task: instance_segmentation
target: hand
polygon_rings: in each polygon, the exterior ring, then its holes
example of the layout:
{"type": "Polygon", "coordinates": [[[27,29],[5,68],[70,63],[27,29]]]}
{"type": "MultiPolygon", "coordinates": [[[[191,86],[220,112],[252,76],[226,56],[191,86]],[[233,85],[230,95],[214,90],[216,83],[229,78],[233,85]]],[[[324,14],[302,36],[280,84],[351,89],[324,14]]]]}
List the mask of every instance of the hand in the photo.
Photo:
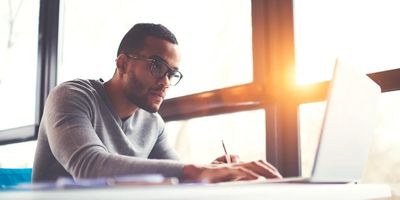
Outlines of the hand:
{"type": "Polygon", "coordinates": [[[259,175],[268,179],[269,178],[282,178],[282,176],[279,172],[274,166],[267,162],[263,160],[256,160],[258,161],[245,162],[234,164],[234,166],[238,166],[243,167],[256,173],[259,175]]]}
{"type": "Polygon", "coordinates": [[[259,161],[245,162],[228,165],[215,164],[207,165],[185,165],[183,169],[183,181],[192,181],[201,182],[205,181],[211,183],[224,182],[228,181],[249,180],[253,180],[261,178],[282,178],[277,169],[270,164],[262,160],[257,160],[259,161]]]}
{"type": "MultiPolygon", "coordinates": [[[[223,155],[215,159],[212,163],[213,164],[227,164],[227,161],[225,155],[223,155]]],[[[240,159],[238,155],[229,155],[230,157],[231,163],[240,163],[240,159]]]]}

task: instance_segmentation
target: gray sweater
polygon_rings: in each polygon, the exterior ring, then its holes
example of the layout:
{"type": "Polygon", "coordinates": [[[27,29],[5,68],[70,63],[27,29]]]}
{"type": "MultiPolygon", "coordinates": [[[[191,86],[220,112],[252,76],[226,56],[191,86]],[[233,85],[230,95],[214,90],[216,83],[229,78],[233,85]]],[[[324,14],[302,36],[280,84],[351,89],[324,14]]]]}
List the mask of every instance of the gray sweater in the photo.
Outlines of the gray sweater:
{"type": "Polygon", "coordinates": [[[39,130],[36,153],[34,161],[32,178],[33,182],[46,181],[54,181],[61,176],[72,177],[76,179],[82,178],[103,177],[149,173],[158,173],[168,177],[182,177],[183,163],[178,162],[176,153],[168,144],[162,118],[156,113],[152,113],[139,109],[130,117],[123,122],[112,108],[111,102],[106,93],[102,82],[95,80],[85,80],[77,79],[58,85],[48,96],[39,130]]]}

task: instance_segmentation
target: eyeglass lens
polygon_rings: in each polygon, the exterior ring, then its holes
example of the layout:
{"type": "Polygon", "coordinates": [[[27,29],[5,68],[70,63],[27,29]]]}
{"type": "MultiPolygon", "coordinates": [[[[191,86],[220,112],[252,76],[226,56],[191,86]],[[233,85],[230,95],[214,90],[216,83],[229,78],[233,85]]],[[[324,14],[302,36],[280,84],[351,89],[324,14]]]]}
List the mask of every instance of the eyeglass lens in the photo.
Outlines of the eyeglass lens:
{"type": "Polygon", "coordinates": [[[171,85],[175,85],[179,82],[181,78],[181,74],[177,71],[174,71],[169,68],[165,63],[155,60],[152,65],[151,69],[153,76],[155,76],[157,78],[161,78],[168,74],[168,76],[171,85]]]}

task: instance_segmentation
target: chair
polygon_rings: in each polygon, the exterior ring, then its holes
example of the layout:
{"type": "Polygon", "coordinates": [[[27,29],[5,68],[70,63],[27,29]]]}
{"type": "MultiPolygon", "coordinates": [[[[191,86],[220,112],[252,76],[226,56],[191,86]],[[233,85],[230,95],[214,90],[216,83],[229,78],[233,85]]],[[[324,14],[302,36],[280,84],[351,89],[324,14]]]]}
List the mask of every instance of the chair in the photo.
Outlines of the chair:
{"type": "Polygon", "coordinates": [[[0,190],[3,189],[11,189],[21,183],[31,183],[32,168],[0,168],[0,190]]]}

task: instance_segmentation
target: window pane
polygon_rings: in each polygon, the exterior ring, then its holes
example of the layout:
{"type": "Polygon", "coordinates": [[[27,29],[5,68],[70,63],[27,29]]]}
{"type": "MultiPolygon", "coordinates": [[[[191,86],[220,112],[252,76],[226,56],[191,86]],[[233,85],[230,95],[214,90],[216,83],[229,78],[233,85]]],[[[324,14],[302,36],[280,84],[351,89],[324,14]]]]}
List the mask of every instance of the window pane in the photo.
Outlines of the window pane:
{"type": "Polygon", "coordinates": [[[300,135],[301,153],[301,157],[302,175],[306,176],[310,175],[314,163],[315,155],[319,140],[320,132],[322,127],[323,117],[326,105],[326,101],[319,102],[313,103],[303,104],[299,106],[299,115],[300,121],[299,125],[300,135]]]}
{"type": "Polygon", "coordinates": [[[297,83],[311,83],[331,79],[336,58],[347,60],[358,64],[367,73],[387,70],[400,67],[400,56],[397,55],[400,50],[400,27],[396,25],[400,16],[400,1],[396,0],[294,0],[295,45],[297,78],[297,83]]]}
{"type": "Polygon", "coordinates": [[[37,64],[38,33],[39,11],[39,0],[33,0],[26,1],[22,0],[13,0],[11,1],[0,1],[0,84],[0,130],[35,124],[35,119],[37,64]]]}
{"type": "Polygon", "coordinates": [[[400,118],[400,107],[398,103],[400,100],[400,92],[394,92],[384,93],[381,95],[378,114],[378,120],[373,142],[370,152],[367,168],[363,175],[363,180],[367,182],[379,182],[383,181],[388,182],[400,182],[400,176],[399,165],[400,161],[399,157],[400,153],[400,125],[398,121],[400,118]]]}
{"type": "Polygon", "coordinates": [[[239,155],[242,161],[246,161],[266,158],[265,148],[266,150],[265,127],[265,114],[264,110],[257,110],[253,111],[248,111],[198,118],[182,121],[178,121],[168,122],[166,128],[170,141],[176,148],[180,157],[184,161],[194,163],[210,163],[216,158],[224,154],[221,142],[223,140],[227,149],[228,153],[239,155]]]}
{"type": "Polygon", "coordinates": [[[76,78],[92,78],[97,79],[101,77],[106,81],[113,75],[115,68],[114,62],[119,43],[123,36],[135,23],[146,22],[161,23],[175,33],[182,51],[181,70],[184,76],[178,86],[171,89],[169,93],[168,98],[220,88],[252,82],[252,59],[251,16],[251,0],[214,0],[192,1],[171,0],[167,1],[161,0],[111,0],[107,1],[89,0],[84,1],[76,0],[61,1],[59,68],[58,69],[58,82],[76,78]]]}
{"type": "Polygon", "coordinates": [[[24,142],[0,146],[0,168],[32,168],[33,164],[34,156],[36,148],[37,141],[36,140],[34,141],[24,142]]]}

